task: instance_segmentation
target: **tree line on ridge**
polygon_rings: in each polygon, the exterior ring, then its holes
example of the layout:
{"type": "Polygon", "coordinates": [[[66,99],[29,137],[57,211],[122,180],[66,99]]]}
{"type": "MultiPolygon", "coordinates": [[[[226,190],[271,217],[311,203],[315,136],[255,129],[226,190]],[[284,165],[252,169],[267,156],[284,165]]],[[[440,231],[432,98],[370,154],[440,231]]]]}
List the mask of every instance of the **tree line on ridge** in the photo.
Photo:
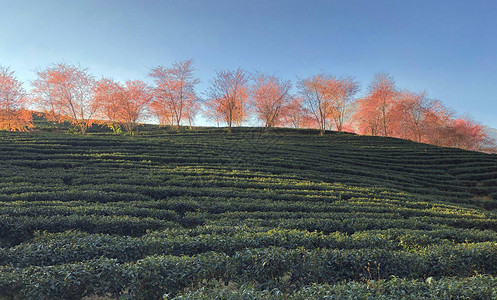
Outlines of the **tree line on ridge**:
{"type": "Polygon", "coordinates": [[[97,123],[103,123],[116,132],[124,130],[133,136],[138,122],[150,117],[156,118],[160,125],[192,126],[199,113],[218,125],[239,126],[250,117],[255,117],[266,127],[317,128],[323,133],[327,130],[354,132],[361,134],[401,138],[440,146],[457,147],[472,150],[491,151],[495,145],[485,132],[484,127],[467,118],[459,117],[439,100],[430,99],[424,91],[400,90],[391,75],[384,73],[376,74],[363,97],[356,97],[361,85],[351,77],[341,77],[322,73],[298,80],[296,86],[297,93],[292,93],[293,83],[276,76],[262,73],[251,74],[242,69],[217,71],[203,100],[195,89],[200,80],[196,77],[192,59],[173,63],[170,67],[159,66],[151,70],[149,74],[154,83],[150,85],[140,80],[119,82],[107,77],[96,78],[88,69],[74,65],[62,63],[53,64],[38,72],[35,80],[31,82],[32,89],[28,92],[10,68],[0,66],[0,130],[25,131],[33,128],[33,111],[43,112],[48,121],[58,123],[70,121],[79,133],[85,134],[88,128],[97,123]]]}

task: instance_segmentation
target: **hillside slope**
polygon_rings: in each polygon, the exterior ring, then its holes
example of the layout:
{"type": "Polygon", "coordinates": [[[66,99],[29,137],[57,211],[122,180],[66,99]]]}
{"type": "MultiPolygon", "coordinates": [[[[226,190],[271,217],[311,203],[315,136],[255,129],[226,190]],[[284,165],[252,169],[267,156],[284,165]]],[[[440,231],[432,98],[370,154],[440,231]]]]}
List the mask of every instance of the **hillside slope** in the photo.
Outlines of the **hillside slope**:
{"type": "MultiPolygon", "coordinates": [[[[376,280],[394,276],[416,281],[420,292],[431,287],[422,280],[432,277],[441,290],[456,295],[459,291],[445,281],[476,282],[475,293],[493,293],[494,277],[466,278],[475,274],[490,276],[497,273],[497,155],[431,146],[397,139],[339,134],[316,135],[309,131],[278,130],[264,135],[258,129],[236,128],[231,134],[222,129],[200,129],[178,133],[164,129],[152,129],[135,138],[98,134],[85,137],[46,133],[0,133],[0,263],[0,289],[7,295],[23,295],[28,298],[75,298],[92,295],[109,296],[127,295],[141,299],[153,299],[190,290],[192,297],[208,297],[225,292],[224,283],[232,293],[254,293],[267,298],[264,289],[304,293],[311,284],[321,284],[309,293],[311,298],[323,292],[353,290],[357,293],[368,292],[376,280]],[[357,282],[357,287],[342,282],[357,282]]],[[[390,282],[392,291],[402,290],[402,283],[390,282]]]]}

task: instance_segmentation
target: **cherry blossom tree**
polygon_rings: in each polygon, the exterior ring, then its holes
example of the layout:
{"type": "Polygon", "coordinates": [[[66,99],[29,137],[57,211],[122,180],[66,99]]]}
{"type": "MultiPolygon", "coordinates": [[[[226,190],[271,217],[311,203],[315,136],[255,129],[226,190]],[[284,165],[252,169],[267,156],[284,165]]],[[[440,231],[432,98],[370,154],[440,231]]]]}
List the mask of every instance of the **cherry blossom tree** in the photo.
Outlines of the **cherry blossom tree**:
{"type": "Polygon", "coordinates": [[[15,75],[13,71],[6,67],[0,66],[0,130],[21,131],[25,131],[32,127],[33,127],[32,118],[32,113],[24,109],[26,102],[27,96],[22,84],[15,75]]]}
{"type": "Polygon", "coordinates": [[[354,96],[359,90],[359,83],[353,80],[352,78],[347,77],[345,78],[333,78],[328,84],[328,94],[330,95],[332,108],[331,115],[335,125],[337,131],[343,131],[345,126],[349,129],[350,125],[346,123],[352,112],[355,101],[354,96]]]}
{"type": "Polygon", "coordinates": [[[333,124],[338,131],[342,131],[346,122],[352,111],[352,105],[355,100],[354,96],[359,89],[358,83],[349,77],[340,78],[327,74],[319,74],[312,77],[300,80],[298,83],[298,88],[303,99],[303,103],[306,108],[314,117],[322,135],[326,129],[331,129],[333,124]]]}
{"type": "Polygon", "coordinates": [[[121,130],[119,117],[123,100],[126,96],[125,88],[119,83],[109,78],[103,78],[96,82],[94,93],[94,105],[96,105],[97,117],[102,119],[115,134],[121,130]]]}
{"type": "Polygon", "coordinates": [[[249,87],[248,85],[250,77],[245,71],[239,68],[233,71],[229,70],[221,71],[216,72],[216,76],[211,82],[211,86],[208,92],[209,98],[206,108],[210,110],[208,116],[216,118],[218,122],[222,120],[230,128],[235,125],[240,125],[247,115],[247,106],[249,98],[249,87]]]}
{"type": "Polygon", "coordinates": [[[276,77],[263,74],[259,74],[255,79],[255,82],[252,88],[252,99],[251,103],[259,119],[264,122],[264,126],[268,128],[281,125],[283,116],[286,107],[289,103],[291,99],[290,89],[292,88],[290,81],[283,81],[276,77]]]}
{"type": "Polygon", "coordinates": [[[69,117],[82,134],[85,134],[88,128],[93,122],[92,118],[95,113],[97,108],[93,102],[93,91],[95,83],[94,77],[89,73],[87,69],[72,65],[61,63],[51,66],[37,73],[38,77],[32,84],[34,87],[33,92],[36,97],[38,106],[56,121],[62,121],[64,117],[69,117]]]}
{"type": "Polygon", "coordinates": [[[303,101],[302,98],[296,97],[292,97],[288,104],[283,108],[282,117],[282,123],[286,126],[297,128],[317,128],[318,125],[315,119],[310,113],[303,105],[303,101]]]}
{"type": "Polygon", "coordinates": [[[323,74],[319,74],[312,77],[300,80],[297,84],[298,89],[303,100],[303,105],[312,115],[315,119],[321,134],[324,134],[325,130],[330,128],[331,123],[330,116],[332,116],[333,107],[329,93],[328,83],[334,78],[330,75],[323,74]]]}
{"type": "Polygon", "coordinates": [[[152,112],[157,116],[161,124],[174,124],[179,127],[182,122],[186,121],[191,124],[198,109],[198,98],[195,92],[195,86],[199,83],[199,79],[195,77],[193,65],[193,60],[188,60],[174,63],[169,69],[161,66],[153,69],[149,75],[153,77],[156,85],[153,90],[153,94],[154,98],[151,107],[152,112]]]}
{"type": "Polygon", "coordinates": [[[370,83],[368,94],[359,101],[358,109],[353,117],[358,123],[359,131],[364,134],[368,133],[372,135],[378,135],[389,136],[390,132],[389,123],[390,123],[389,112],[390,109],[397,99],[398,94],[393,78],[385,73],[377,73],[371,85],[370,83]]]}
{"type": "Polygon", "coordinates": [[[138,121],[146,115],[148,105],[152,101],[153,97],[152,91],[148,85],[141,81],[136,80],[134,81],[128,81],[125,83],[123,96],[120,100],[119,105],[119,109],[117,115],[117,121],[122,124],[127,132],[132,136],[134,135],[134,130],[136,127],[138,121]]]}
{"type": "Polygon", "coordinates": [[[434,104],[432,100],[428,99],[425,92],[414,92],[407,90],[400,93],[397,101],[391,106],[389,113],[389,120],[391,120],[391,129],[393,136],[401,138],[408,139],[418,142],[422,142],[425,141],[427,132],[427,116],[431,108],[434,104]]]}

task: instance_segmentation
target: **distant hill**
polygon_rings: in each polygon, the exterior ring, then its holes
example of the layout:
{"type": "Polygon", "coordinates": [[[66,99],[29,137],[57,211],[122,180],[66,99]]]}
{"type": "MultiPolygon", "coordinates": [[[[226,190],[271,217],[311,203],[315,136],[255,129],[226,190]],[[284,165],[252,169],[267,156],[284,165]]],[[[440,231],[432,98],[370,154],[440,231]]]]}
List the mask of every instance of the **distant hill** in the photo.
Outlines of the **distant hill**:
{"type": "Polygon", "coordinates": [[[497,141],[497,129],[486,126],[485,125],[485,129],[488,136],[496,141],[497,141]]]}

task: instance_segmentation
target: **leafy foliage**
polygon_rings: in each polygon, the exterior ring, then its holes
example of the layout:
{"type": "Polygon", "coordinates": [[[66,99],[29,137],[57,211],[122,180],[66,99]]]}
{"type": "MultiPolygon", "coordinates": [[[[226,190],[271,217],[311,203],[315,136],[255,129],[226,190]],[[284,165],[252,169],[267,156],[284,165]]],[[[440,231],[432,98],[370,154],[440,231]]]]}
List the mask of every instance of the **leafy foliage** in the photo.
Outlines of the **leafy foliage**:
{"type": "Polygon", "coordinates": [[[91,296],[148,299],[172,298],[185,299],[253,299],[309,299],[347,295],[385,299],[472,297],[486,299],[494,297],[497,271],[497,156],[451,148],[442,148],[392,138],[370,137],[328,132],[321,136],[314,130],[273,129],[267,134],[263,129],[233,128],[231,134],[217,128],[186,130],[142,126],[138,137],[118,136],[101,131],[79,136],[41,132],[22,133],[0,132],[0,289],[4,298],[43,298],[78,299],[91,296]]]}

